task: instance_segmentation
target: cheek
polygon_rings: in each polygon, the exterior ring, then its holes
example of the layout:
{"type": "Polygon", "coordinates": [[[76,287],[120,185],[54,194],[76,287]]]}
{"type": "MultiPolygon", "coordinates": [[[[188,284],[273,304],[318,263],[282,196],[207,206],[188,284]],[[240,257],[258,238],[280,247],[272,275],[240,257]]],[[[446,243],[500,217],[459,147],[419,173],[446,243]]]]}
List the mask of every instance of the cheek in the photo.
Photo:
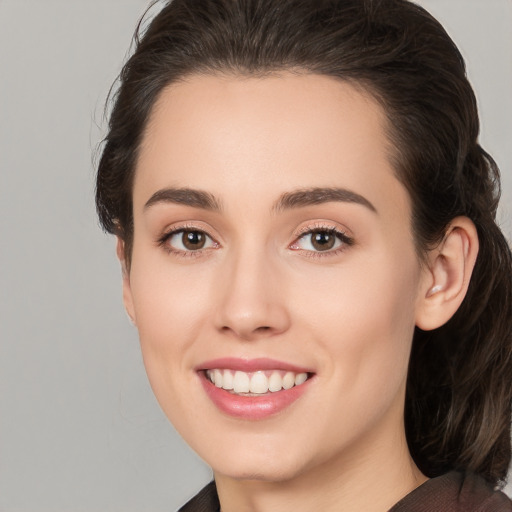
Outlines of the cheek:
{"type": "Polygon", "coordinates": [[[347,265],[346,270],[340,267],[336,272],[320,272],[313,281],[315,293],[302,294],[296,309],[302,319],[301,331],[307,333],[305,337],[315,340],[311,347],[321,359],[324,400],[318,404],[327,419],[321,431],[321,437],[336,446],[343,440],[353,440],[378,425],[393,423],[392,431],[397,432],[403,413],[403,403],[412,337],[414,332],[414,302],[418,272],[415,264],[406,264],[396,261],[391,257],[377,255],[358,265],[347,265]]]}
{"type": "Polygon", "coordinates": [[[147,375],[155,396],[162,409],[179,432],[190,434],[194,440],[192,426],[198,423],[190,418],[203,408],[196,394],[191,394],[190,390],[197,386],[197,375],[192,369],[197,362],[197,343],[208,308],[206,301],[208,284],[208,280],[199,275],[197,279],[191,280],[190,269],[178,270],[165,263],[163,265],[149,258],[134,257],[131,271],[131,286],[142,354],[147,375]]]}
{"type": "Polygon", "coordinates": [[[208,310],[209,278],[196,269],[191,273],[191,267],[173,265],[169,264],[168,255],[138,254],[134,252],[134,256],[130,276],[132,296],[143,357],[148,376],[158,398],[159,381],[163,387],[164,382],[176,375],[194,376],[189,370],[193,363],[191,355],[208,310]]]}
{"type": "Polygon", "coordinates": [[[340,268],[335,272],[319,272],[315,279],[315,292],[301,293],[301,317],[310,319],[312,333],[330,356],[331,371],[351,389],[375,387],[376,392],[380,386],[396,388],[406,376],[411,343],[414,331],[416,294],[420,275],[414,256],[409,259],[398,259],[392,254],[384,254],[361,259],[355,264],[340,268]]]}

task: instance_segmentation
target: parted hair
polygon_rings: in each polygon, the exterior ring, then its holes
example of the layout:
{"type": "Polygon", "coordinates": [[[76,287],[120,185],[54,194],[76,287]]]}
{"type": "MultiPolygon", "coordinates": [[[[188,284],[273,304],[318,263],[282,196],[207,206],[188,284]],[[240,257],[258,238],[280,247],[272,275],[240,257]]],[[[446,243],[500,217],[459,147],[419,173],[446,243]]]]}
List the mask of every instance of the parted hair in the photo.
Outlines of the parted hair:
{"type": "Polygon", "coordinates": [[[409,368],[405,409],[405,424],[409,448],[418,467],[430,478],[453,469],[476,472],[497,486],[504,483],[511,456],[512,350],[512,260],[510,247],[495,220],[500,191],[499,169],[490,155],[478,144],[479,120],[474,92],[466,76],[464,59],[442,26],[420,6],[405,0],[173,0],[167,3],[143,30],[140,23],[134,39],[134,52],[124,66],[111,99],[112,110],[98,168],[96,195],[97,212],[104,229],[123,238],[128,264],[133,240],[132,186],[138,151],[151,110],[163,88],[192,74],[265,75],[287,70],[331,76],[364,89],[381,105],[387,117],[387,135],[392,147],[391,159],[396,176],[410,193],[413,212],[412,226],[419,258],[442,241],[450,222],[457,216],[468,216],[477,228],[480,249],[467,294],[457,313],[443,327],[430,331],[415,330],[409,368]]]}

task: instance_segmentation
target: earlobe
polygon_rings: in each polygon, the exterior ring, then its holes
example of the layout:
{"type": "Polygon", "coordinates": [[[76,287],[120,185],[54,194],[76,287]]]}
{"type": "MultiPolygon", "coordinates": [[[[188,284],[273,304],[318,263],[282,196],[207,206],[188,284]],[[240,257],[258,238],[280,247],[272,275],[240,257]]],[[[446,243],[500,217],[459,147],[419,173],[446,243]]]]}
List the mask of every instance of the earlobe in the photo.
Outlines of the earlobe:
{"type": "Polygon", "coordinates": [[[466,217],[457,217],[450,223],[445,236],[441,244],[430,252],[428,268],[426,268],[417,306],[416,326],[424,330],[432,330],[445,324],[455,313],[460,306],[466,294],[478,253],[478,237],[476,229],[472,221],[466,217]]]}
{"type": "Polygon", "coordinates": [[[123,240],[119,237],[117,237],[116,253],[121,265],[122,276],[123,284],[122,283],[123,291],[123,301],[126,312],[132,324],[136,326],[136,321],[134,309],[131,289],[130,276],[126,261],[125,252],[125,245],[123,240]]]}

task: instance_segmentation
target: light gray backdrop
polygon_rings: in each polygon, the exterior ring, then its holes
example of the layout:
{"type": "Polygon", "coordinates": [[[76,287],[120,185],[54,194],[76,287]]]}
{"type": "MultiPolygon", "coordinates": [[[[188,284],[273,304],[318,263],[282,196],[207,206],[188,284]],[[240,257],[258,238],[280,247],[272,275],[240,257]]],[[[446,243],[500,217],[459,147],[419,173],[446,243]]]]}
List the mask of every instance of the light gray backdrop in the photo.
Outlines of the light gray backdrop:
{"type": "MultiPolygon", "coordinates": [[[[0,0],[0,511],[58,512],[173,511],[208,480],[211,472],[186,448],[160,411],[146,381],[135,331],[127,320],[121,304],[120,273],[114,254],[114,240],[99,231],[93,205],[93,151],[104,133],[103,100],[124,59],[137,20],[147,5],[147,0],[0,0]]],[[[482,116],[484,146],[494,155],[503,172],[504,198],[500,221],[509,237],[512,233],[512,121],[512,0],[421,0],[445,25],[467,57],[470,78],[477,90],[482,116]]]]}

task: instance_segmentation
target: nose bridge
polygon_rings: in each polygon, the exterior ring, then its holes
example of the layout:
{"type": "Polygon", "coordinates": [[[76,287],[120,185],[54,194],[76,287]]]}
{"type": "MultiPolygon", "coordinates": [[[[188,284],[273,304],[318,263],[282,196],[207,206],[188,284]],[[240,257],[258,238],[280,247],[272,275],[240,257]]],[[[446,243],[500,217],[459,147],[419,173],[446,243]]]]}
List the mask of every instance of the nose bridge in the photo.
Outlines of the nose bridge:
{"type": "Polygon", "coordinates": [[[218,277],[221,292],[218,307],[217,327],[224,331],[228,331],[236,335],[240,338],[248,340],[283,332],[288,328],[289,318],[285,303],[282,299],[283,288],[276,263],[265,248],[254,244],[248,244],[231,252],[224,262],[223,268],[218,277]]]}

